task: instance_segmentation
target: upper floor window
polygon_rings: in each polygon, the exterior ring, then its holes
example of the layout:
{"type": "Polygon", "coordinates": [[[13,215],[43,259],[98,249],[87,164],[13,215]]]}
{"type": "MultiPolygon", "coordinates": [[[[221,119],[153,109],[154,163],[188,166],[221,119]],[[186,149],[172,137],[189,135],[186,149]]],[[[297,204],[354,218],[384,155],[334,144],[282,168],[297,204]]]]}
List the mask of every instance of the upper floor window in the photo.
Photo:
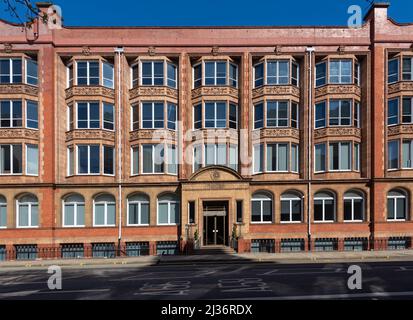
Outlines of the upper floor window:
{"type": "Polygon", "coordinates": [[[388,107],[387,120],[387,124],[390,125],[398,124],[399,122],[399,99],[393,99],[388,101],[388,107]]]}
{"type": "Polygon", "coordinates": [[[146,61],[141,61],[131,67],[132,87],[135,87],[139,85],[146,86],[167,86],[173,88],[177,88],[177,66],[173,63],[161,60],[157,61],[148,61],[144,60],[146,61]]]}
{"type": "Polygon", "coordinates": [[[403,80],[408,81],[412,81],[413,79],[413,57],[404,57],[403,59],[402,72],[402,76],[403,80]]]}
{"type": "Polygon", "coordinates": [[[193,70],[193,83],[194,89],[203,85],[208,86],[223,86],[228,85],[236,88],[238,84],[238,68],[236,64],[226,61],[202,61],[201,63],[194,65],[193,70]]]}
{"type": "MultiPolygon", "coordinates": [[[[113,104],[108,103],[104,102],[102,104],[97,101],[95,102],[77,102],[76,105],[77,129],[97,129],[101,128],[109,130],[114,130],[114,108],[113,104]],[[101,119],[100,117],[101,113],[100,109],[102,108],[103,120],[101,127],[101,119]]],[[[73,117],[72,113],[73,111],[72,106],[69,106],[68,113],[69,120],[68,126],[68,130],[72,129],[72,125],[71,125],[73,117]]]]}
{"type": "Polygon", "coordinates": [[[0,100],[0,127],[3,128],[22,127],[22,100],[0,100]]]}
{"type": "Polygon", "coordinates": [[[132,106],[132,130],[136,130],[139,126],[137,125],[141,119],[141,129],[158,129],[167,128],[172,130],[176,130],[177,120],[177,108],[176,104],[168,102],[152,102],[146,101],[141,103],[141,118],[139,120],[138,106],[132,106]]]}
{"type": "Polygon", "coordinates": [[[393,83],[399,81],[399,60],[397,57],[396,59],[392,59],[388,61],[388,83],[393,83]]]}
{"type": "Polygon", "coordinates": [[[404,221],[407,219],[408,207],[408,197],[404,191],[396,189],[397,190],[392,190],[388,192],[387,197],[387,220],[392,221],[404,221]]]}
{"type": "Polygon", "coordinates": [[[31,85],[35,85],[35,87],[38,83],[38,66],[37,61],[30,59],[25,59],[26,63],[26,83],[31,85]]]}
{"type": "Polygon", "coordinates": [[[112,64],[105,62],[102,63],[103,69],[102,73],[103,81],[103,86],[114,89],[114,67],[112,64]]]}
{"type": "Polygon", "coordinates": [[[258,87],[264,85],[286,85],[290,84],[298,86],[299,82],[299,67],[297,63],[293,61],[289,60],[266,60],[265,62],[261,62],[254,65],[254,87],[258,87]]]}
{"type": "Polygon", "coordinates": [[[330,126],[349,126],[360,127],[361,123],[360,114],[360,103],[356,101],[350,100],[340,100],[332,99],[327,102],[325,101],[320,102],[315,105],[314,122],[315,128],[319,128],[326,127],[327,123],[330,126]]]}
{"type": "Polygon", "coordinates": [[[316,64],[316,73],[315,77],[316,87],[324,85],[328,83],[333,84],[353,84],[360,85],[360,65],[356,62],[350,59],[332,59],[328,61],[323,61],[316,64]]]}
{"type": "Polygon", "coordinates": [[[139,147],[137,146],[132,147],[131,151],[132,161],[132,175],[136,175],[139,173],[138,169],[141,168],[140,173],[145,174],[161,174],[165,173],[172,174],[177,174],[177,151],[175,145],[161,144],[144,144],[139,147]],[[141,159],[139,159],[139,149],[141,152],[141,159]]]}
{"type": "Polygon", "coordinates": [[[276,127],[284,127],[299,128],[299,116],[298,103],[291,101],[277,101],[279,100],[270,101],[270,100],[265,103],[261,102],[255,105],[254,106],[254,129],[263,128],[265,123],[267,128],[276,127]],[[267,120],[264,122],[264,118],[267,120]]]}
{"type": "Polygon", "coordinates": [[[210,128],[230,128],[237,129],[238,115],[238,108],[236,104],[230,102],[222,101],[204,101],[206,102],[193,106],[193,129],[210,128]]]}
{"type": "MultiPolygon", "coordinates": [[[[78,175],[97,175],[101,173],[108,175],[114,175],[114,147],[110,146],[102,146],[102,159],[100,158],[101,152],[101,147],[98,145],[76,145],[77,158],[76,165],[78,175]],[[102,166],[100,165],[102,160],[102,166]]],[[[76,150],[72,147],[68,147],[68,174],[71,175],[75,172],[74,167],[74,161],[75,157],[73,152],[76,150]]]]}
{"type": "Polygon", "coordinates": [[[100,74],[99,61],[77,61],[77,85],[86,85],[90,86],[95,85],[99,85],[100,83],[100,74]]]}
{"type": "MultiPolygon", "coordinates": [[[[328,154],[329,162],[329,171],[351,171],[349,170],[359,171],[360,165],[360,158],[359,154],[360,150],[360,147],[358,143],[345,142],[331,142],[328,144],[329,150],[328,154]]],[[[315,172],[321,172],[326,171],[326,162],[327,158],[326,149],[326,143],[315,144],[314,151],[315,149],[314,158],[315,164],[314,168],[315,172]]]]}
{"type": "Polygon", "coordinates": [[[299,171],[299,152],[298,145],[294,144],[284,143],[275,143],[271,144],[258,144],[254,146],[253,157],[253,163],[254,173],[271,172],[295,172],[295,173],[299,171]],[[266,156],[263,155],[265,151],[266,156]]]}
{"type": "Polygon", "coordinates": [[[105,87],[113,89],[114,87],[114,65],[108,62],[96,60],[79,60],[74,63],[75,67],[76,76],[74,81],[74,68],[72,63],[67,66],[67,84],[69,88],[74,85],[85,86],[97,86],[101,85],[105,87]]]}
{"type": "Polygon", "coordinates": [[[11,58],[3,59],[4,58],[0,59],[0,82],[1,84],[12,83],[21,83],[23,82],[22,73],[22,59],[20,58],[11,58]]]}
{"type": "Polygon", "coordinates": [[[238,170],[238,146],[231,144],[226,144],[213,144],[195,145],[193,151],[193,171],[196,171],[203,166],[218,165],[226,166],[231,168],[234,170],[238,170]]]}
{"type": "Polygon", "coordinates": [[[399,167],[399,140],[392,140],[388,142],[387,154],[388,160],[388,169],[398,169],[399,167]]]}

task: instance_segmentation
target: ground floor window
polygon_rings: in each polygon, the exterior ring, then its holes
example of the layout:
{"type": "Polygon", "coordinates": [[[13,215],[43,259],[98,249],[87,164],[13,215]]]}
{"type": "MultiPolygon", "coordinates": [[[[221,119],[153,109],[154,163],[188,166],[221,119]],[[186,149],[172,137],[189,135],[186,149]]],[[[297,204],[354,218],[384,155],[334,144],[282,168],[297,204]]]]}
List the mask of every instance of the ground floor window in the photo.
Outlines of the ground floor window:
{"type": "Polygon", "coordinates": [[[127,242],[126,245],[126,255],[129,256],[140,256],[149,255],[149,242],[127,242]]]}
{"type": "Polygon", "coordinates": [[[71,259],[83,258],[84,256],[84,248],[83,244],[62,244],[61,247],[61,254],[62,258],[73,258],[71,259]]]}

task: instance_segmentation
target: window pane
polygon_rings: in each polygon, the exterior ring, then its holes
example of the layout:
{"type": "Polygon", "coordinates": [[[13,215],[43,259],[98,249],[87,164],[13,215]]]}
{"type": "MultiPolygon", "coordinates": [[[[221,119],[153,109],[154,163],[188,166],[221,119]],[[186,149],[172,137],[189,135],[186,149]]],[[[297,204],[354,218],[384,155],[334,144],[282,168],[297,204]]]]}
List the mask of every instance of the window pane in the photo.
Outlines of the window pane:
{"type": "Polygon", "coordinates": [[[272,201],[263,201],[263,221],[267,222],[271,222],[272,220],[272,201]]]}
{"type": "Polygon", "coordinates": [[[194,129],[198,129],[202,128],[202,106],[201,104],[194,106],[194,129]]]}
{"type": "Polygon", "coordinates": [[[357,220],[363,220],[363,210],[364,212],[363,204],[363,200],[361,199],[354,199],[354,219],[357,220]]]}
{"type": "Polygon", "coordinates": [[[139,156],[138,147],[134,147],[132,151],[132,174],[135,175],[139,173],[139,156]]]}
{"type": "Polygon", "coordinates": [[[88,147],[86,146],[78,146],[78,172],[81,174],[87,174],[88,172],[88,147]]]}
{"type": "Polygon", "coordinates": [[[325,162],[326,158],[325,151],[325,144],[319,144],[315,146],[315,171],[325,171],[325,162]]]}
{"type": "Polygon", "coordinates": [[[267,126],[273,126],[273,127],[277,126],[277,102],[273,101],[268,101],[267,104],[267,126]]]}
{"type": "Polygon", "coordinates": [[[29,226],[29,208],[27,204],[19,204],[19,221],[18,223],[20,227],[25,227],[29,226]]]}
{"type": "Polygon", "coordinates": [[[7,206],[5,204],[1,204],[3,205],[0,205],[0,227],[6,227],[7,225],[7,206]]]}
{"type": "Polygon", "coordinates": [[[168,103],[167,108],[168,108],[167,112],[168,118],[168,129],[175,130],[176,128],[176,105],[168,103]]]}
{"type": "Polygon", "coordinates": [[[315,125],[316,128],[324,127],[326,123],[325,121],[326,117],[326,104],[325,102],[321,102],[323,103],[316,104],[315,125]]]}
{"type": "Polygon", "coordinates": [[[115,225],[116,213],[115,204],[113,203],[108,203],[107,206],[107,224],[110,225],[115,225]]]}
{"type": "Polygon", "coordinates": [[[211,144],[206,144],[205,147],[205,155],[206,165],[214,165],[215,163],[215,145],[211,144]]]}
{"type": "Polygon", "coordinates": [[[155,173],[163,173],[164,171],[165,155],[164,146],[161,144],[159,144],[154,146],[154,168],[155,173]]]}
{"type": "Polygon", "coordinates": [[[399,219],[406,219],[406,199],[404,198],[397,198],[396,201],[396,207],[397,209],[396,214],[396,218],[399,219]]]}
{"type": "Polygon", "coordinates": [[[103,202],[102,204],[95,204],[95,225],[104,225],[105,223],[105,215],[104,210],[105,210],[103,202]]]}
{"type": "Polygon", "coordinates": [[[340,170],[349,170],[351,169],[350,144],[351,143],[341,143],[340,146],[340,170]]]}
{"type": "Polygon", "coordinates": [[[64,211],[65,209],[64,225],[67,226],[73,226],[75,222],[74,217],[74,204],[65,204],[64,211]]]}
{"type": "Polygon", "coordinates": [[[407,141],[403,141],[402,158],[402,167],[405,168],[411,168],[412,166],[412,157],[411,159],[412,153],[412,140],[405,140],[407,141]]]}
{"type": "Polygon", "coordinates": [[[251,221],[254,222],[261,222],[261,202],[259,201],[252,201],[252,212],[251,221]]]}
{"type": "Polygon", "coordinates": [[[288,149],[288,145],[286,144],[279,144],[278,147],[278,171],[288,171],[288,164],[289,160],[288,149]]]}
{"type": "Polygon", "coordinates": [[[349,221],[353,220],[352,213],[352,200],[346,199],[344,201],[344,220],[349,221]]]}
{"type": "Polygon", "coordinates": [[[176,88],[176,66],[172,64],[168,63],[167,66],[167,70],[168,78],[167,85],[173,88],[176,88]]]}
{"type": "Polygon", "coordinates": [[[329,144],[329,150],[330,166],[330,170],[338,170],[340,169],[339,164],[339,143],[329,144]]]}
{"type": "Polygon", "coordinates": [[[149,203],[141,203],[141,224],[149,224],[149,214],[150,216],[149,207],[149,203]]]}
{"type": "Polygon", "coordinates": [[[77,225],[80,226],[84,226],[84,219],[85,213],[84,214],[85,207],[84,209],[84,204],[78,204],[77,207],[77,225]]]}
{"type": "Polygon", "coordinates": [[[100,173],[100,154],[99,149],[100,147],[96,145],[92,145],[91,147],[90,145],[90,173],[100,173]]]}
{"type": "MultiPolygon", "coordinates": [[[[31,101],[27,101],[27,116],[26,114],[27,120],[27,127],[30,128],[38,129],[38,106],[37,102],[31,101]]],[[[21,116],[21,111],[18,115],[19,118],[23,118],[21,116]]],[[[19,108],[20,110],[22,109],[20,108],[19,108]]]]}
{"type": "Polygon", "coordinates": [[[112,64],[107,63],[103,63],[103,84],[105,87],[112,88],[114,87],[114,68],[112,64]]]}
{"type": "Polygon", "coordinates": [[[142,145],[143,159],[143,169],[142,167],[143,173],[152,173],[153,169],[152,145],[144,145],[143,147],[142,145]]]}
{"type": "Polygon", "coordinates": [[[264,123],[263,120],[263,103],[254,106],[254,129],[262,128],[264,123]]]}
{"type": "Polygon", "coordinates": [[[26,167],[27,174],[38,175],[38,146],[36,145],[27,145],[27,153],[26,158],[27,162],[26,167]]]}
{"type": "Polygon", "coordinates": [[[412,121],[412,98],[403,98],[402,115],[402,122],[405,123],[411,123],[412,121]]]}
{"type": "Polygon", "coordinates": [[[1,101],[1,105],[0,103],[1,109],[0,113],[1,121],[1,127],[10,127],[11,125],[11,119],[10,121],[11,115],[11,104],[12,102],[8,100],[4,101],[1,101]]]}
{"type": "Polygon", "coordinates": [[[164,103],[154,103],[154,127],[157,128],[164,128],[164,103]]]}
{"type": "Polygon", "coordinates": [[[14,174],[18,174],[22,173],[22,165],[23,167],[22,159],[22,145],[13,145],[13,172],[14,174]]]}
{"type": "Polygon", "coordinates": [[[97,101],[97,103],[89,103],[89,113],[90,115],[89,128],[99,128],[100,126],[100,105],[97,101]]]}
{"type": "Polygon", "coordinates": [[[142,127],[145,128],[153,128],[153,120],[152,107],[152,103],[142,103],[142,127]]]}
{"type": "Polygon", "coordinates": [[[254,172],[257,173],[262,172],[263,170],[263,155],[264,147],[261,143],[260,145],[255,145],[254,148],[254,172]]]}
{"type": "Polygon", "coordinates": [[[395,204],[395,199],[393,198],[388,198],[387,201],[387,205],[388,219],[394,219],[395,217],[395,212],[394,208],[395,204]]]}
{"type": "Polygon", "coordinates": [[[276,151],[277,145],[275,144],[272,145],[268,144],[267,147],[267,171],[277,171],[277,164],[276,151]]]}
{"type": "Polygon", "coordinates": [[[302,219],[301,214],[301,210],[302,206],[301,205],[301,201],[299,200],[292,200],[292,217],[293,221],[301,221],[302,219]]]}
{"type": "Polygon", "coordinates": [[[332,200],[325,200],[325,220],[328,221],[333,221],[334,219],[334,201],[332,200]]]}
{"type": "Polygon", "coordinates": [[[217,164],[220,165],[226,165],[227,163],[226,157],[227,159],[226,152],[226,145],[224,144],[220,144],[218,145],[217,146],[217,164]]]}
{"type": "Polygon", "coordinates": [[[166,203],[159,203],[158,206],[158,223],[163,224],[167,224],[169,223],[168,218],[168,204],[166,203]]]}
{"type": "Polygon", "coordinates": [[[298,172],[298,165],[299,161],[298,154],[298,146],[296,145],[291,145],[291,171],[294,172],[298,172]]]}
{"type": "Polygon", "coordinates": [[[391,169],[397,169],[399,166],[399,146],[398,141],[390,141],[388,144],[388,168],[391,169]]]}
{"type": "Polygon", "coordinates": [[[112,147],[104,146],[104,173],[106,174],[110,174],[110,175],[114,174],[114,148],[112,147]]]}
{"type": "Polygon", "coordinates": [[[397,124],[399,123],[398,114],[398,99],[393,99],[388,102],[388,125],[397,124]]]}
{"type": "Polygon", "coordinates": [[[316,87],[326,84],[326,63],[320,63],[316,65],[316,87]]]}
{"type": "Polygon", "coordinates": [[[281,221],[291,221],[290,216],[290,201],[282,200],[281,203],[281,221]]]}
{"type": "Polygon", "coordinates": [[[263,73],[264,69],[263,67],[263,63],[260,63],[254,67],[255,72],[255,87],[258,87],[263,85],[263,73]]]}
{"type": "Polygon", "coordinates": [[[226,103],[224,102],[219,102],[217,103],[216,104],[216,118],[217,116],[216,123],[216,127],[219,128],[225,128],[226,126],[226,103]]]}
{"type": "Polygon", "coordinates": [[[88,104],[86,103],[78,103],[77,106],[77,115],[78,123],[77,127],[80,129],[89,127],[88,126],[88,104]]]}
{"type": "Polygon", "coordinates": [[[103,114],[104,120],[104,128],[109,130],[113,130],[114,128],[114,107],[112,104],[104,103],[103,104],[103,108],[104,116],[103,114]]]}

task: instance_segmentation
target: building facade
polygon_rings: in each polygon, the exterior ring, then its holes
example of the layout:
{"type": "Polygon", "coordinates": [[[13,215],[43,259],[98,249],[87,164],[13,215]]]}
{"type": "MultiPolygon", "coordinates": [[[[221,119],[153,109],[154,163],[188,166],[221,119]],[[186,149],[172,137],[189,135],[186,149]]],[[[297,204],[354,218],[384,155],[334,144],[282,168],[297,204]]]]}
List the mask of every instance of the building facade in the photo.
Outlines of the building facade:
{"type": "Polygon", "coordinates": [[[161,254],[188,252],[196,246],[235,246],[238,251],[357,250],[410,248],[413,231],[412,201],[413,181],[413,25],[397,23],[387,16],[388,4],[374,4],[359,28],[337,27],[107,27],[65,27],[48,3],[39,3],[39,10],[52,13],[48,25],[36,20],[30,29],[0,21],[0,162],[0,255],[3,259],[44,257],[48,254],[65,256],[161,254]]]}

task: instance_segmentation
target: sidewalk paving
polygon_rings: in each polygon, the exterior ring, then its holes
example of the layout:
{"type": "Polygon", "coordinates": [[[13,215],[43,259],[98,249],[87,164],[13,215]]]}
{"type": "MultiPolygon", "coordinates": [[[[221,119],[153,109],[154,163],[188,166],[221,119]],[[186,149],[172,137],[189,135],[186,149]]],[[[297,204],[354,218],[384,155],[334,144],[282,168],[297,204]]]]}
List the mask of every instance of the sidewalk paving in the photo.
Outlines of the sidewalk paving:
{"type": "Polygon", "coordinates": [[[88,267],[90,268],[132,266],[141,267],[157,265],[219,264],[265,263],[285,264],[322,263],[338,263],[361,262],[406,261],[413,261],[413,250],[402,250],[398,251],[372,251],[350,252],[305,252],[277,253],[273,254],[265,253],[220,254],[210,255],[151,256],[131,257],[125,257],[109,259],[101,258],[67,259],[38,260],[30,261],[0,261],[0,271],[4,271],[8,269],[25,268],[43,268],[54,265],[76,268],[88,267]]]}

